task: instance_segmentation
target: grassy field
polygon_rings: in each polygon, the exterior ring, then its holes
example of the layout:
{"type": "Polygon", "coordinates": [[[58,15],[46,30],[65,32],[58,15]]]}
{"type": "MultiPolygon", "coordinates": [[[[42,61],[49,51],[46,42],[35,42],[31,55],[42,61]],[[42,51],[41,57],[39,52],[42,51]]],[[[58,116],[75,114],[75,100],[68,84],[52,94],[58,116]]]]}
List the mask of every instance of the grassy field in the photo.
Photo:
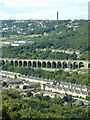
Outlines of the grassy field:
{"type": "MultiPolygon", "coordinates": [[[[89,71],[90,73],[90,69],[72,69],[73,72],[81,71],[82,72],[89,71]]],[[[59,69],[55,68],[40,68],[47,71],[58,71],[59,69]]],[[[37,69],[39,68],[32,68],[36,70],[37,69]]],[[[65,70],[63,69],[61,69],[61,70],[65,70]]]]}
{"type": "Polygon", "coordinates": [[[8,38],[6,37],[0,37],[0,40],[6,40],[8,38]]]}
{"type": "Polygon", "coordinates": [[[43,70],[50,71],[58,71],[60,69],[56,69],[52,68],[54,69],[46,68],[42,68],[43,70]]]}
{"type": "MultiPolygon", "coordinates": [[[[43,35],[41,34],[35,34],[31,35],[24,35],[26,36],[22,35],[10,35],[9,40],[18,40],[16,41],[21,40],[26,40],[34,37],[38,37],[43,35]],[[26,38],[27,38],[28,39],[26,39],[26,38]]],[[[6,37],[0,37],[0,40],[5,40],[9,38],[6,37]]],[[[44,36],[47,36],[49,34],[44,34],[44,36]]]]}
{"type": "Polygon", "coordinates": [[[42,35],[40,34],[32,34],[34,35],[29,35],[25,36],[25,38],[30,37],[37,37],[42,35]]]}
{"type": "MultiPolygon", "coordinates": [[[[59,69],[52,68],[54,69],[48,68],[40,68],[47,71],[58,71],[59,69]]],[[[39,68],[32,68],[36,70],[37,69],[39,68]]]]}

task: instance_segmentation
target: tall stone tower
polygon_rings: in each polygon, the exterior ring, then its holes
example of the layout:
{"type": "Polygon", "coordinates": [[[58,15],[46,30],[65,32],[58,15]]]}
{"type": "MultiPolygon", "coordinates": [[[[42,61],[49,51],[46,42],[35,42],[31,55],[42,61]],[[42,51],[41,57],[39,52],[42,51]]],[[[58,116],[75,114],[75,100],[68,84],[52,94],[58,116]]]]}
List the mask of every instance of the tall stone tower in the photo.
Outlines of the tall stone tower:
{"type": "Polygon", "coordinates": [[[59,15],[57,10],[57,22],[59,19],[59,15]]]}

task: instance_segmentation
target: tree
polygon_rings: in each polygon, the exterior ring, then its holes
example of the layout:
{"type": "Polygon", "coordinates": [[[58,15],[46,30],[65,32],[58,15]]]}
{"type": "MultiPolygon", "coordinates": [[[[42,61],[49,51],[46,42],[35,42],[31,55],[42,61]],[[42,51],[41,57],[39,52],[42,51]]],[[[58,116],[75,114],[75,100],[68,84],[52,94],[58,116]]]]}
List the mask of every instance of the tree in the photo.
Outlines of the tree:
{"type": "Polygon", "coordinates": [[[63,97],[64,101],[69,102],[72,100],[72,95],[67,95],[63,97]]]}
{"type": "Polygon", "coordinates": [[[47,101],[51,98],[48,96],[44,96],[41,98],[45,101],[47,101]]]}
{"type": "Polygon", "coordinates": [[[2,119],[5,120],[11,120],[10,116],[7,111],[8,111],[8,107],[4,106],[3,105],[2,112],[2,119]]]}
{"type": "Polygon", "coordinates": [[[28,87],[25,85],[24,84],[23,89],[26,89],[28,87]]]}
{"type": "Polygon", "coordinates": [[[90,96],[86,96],[86,100],[89,100],[90,102],[90,96]]]}
{"type": "Polygon", "coordinates": [[[27,93],[27,97],[29,97],[33,95],[32,93],[28,91],[27,93]]]}
{"type": "Polygon", "coordinates": [[[2,82],[2,87],[6,86],[8,84],[6,82],[2,82]]]}
{"type": "Polygon", "coordinates": [[[16,90],[11,89],[11,90],[8,91],[7,95],[9,96],[13,99],[21,98],[20,93],[16,90]]]}

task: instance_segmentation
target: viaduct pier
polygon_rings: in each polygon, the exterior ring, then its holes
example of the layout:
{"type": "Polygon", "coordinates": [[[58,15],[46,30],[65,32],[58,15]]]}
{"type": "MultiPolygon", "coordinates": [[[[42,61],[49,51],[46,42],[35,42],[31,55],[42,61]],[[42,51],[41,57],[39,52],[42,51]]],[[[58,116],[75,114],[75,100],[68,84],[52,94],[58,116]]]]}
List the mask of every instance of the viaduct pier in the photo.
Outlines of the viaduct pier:
{"type": "Polygon", "coordinates": [[[78,69],[78,68],[81,69],[90,69],[90,61],[86,60],[47,60],[33,59],[14,59],[16,58],[13,59],[9,58],[11,59],[7,58],[0,58],[0,64],[3,65],[7,63],[10,63],[10,65],[17,66],[22,66],[20,67],[24,66],[28,67],[32,67],[41,68],[39,67],[44,68],[58,68],[56,69],[63,68],[78,69]]]}

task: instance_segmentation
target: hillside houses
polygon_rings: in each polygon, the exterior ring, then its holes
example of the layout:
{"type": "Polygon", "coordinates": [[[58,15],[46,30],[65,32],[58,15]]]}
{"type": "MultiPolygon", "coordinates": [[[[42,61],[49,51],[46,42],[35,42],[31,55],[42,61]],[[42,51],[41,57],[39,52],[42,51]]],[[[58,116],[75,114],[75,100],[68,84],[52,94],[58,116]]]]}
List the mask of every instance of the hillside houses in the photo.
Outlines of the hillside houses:
{"type": "MultiPolygon", "coordinates": [[[[35,77],[31,77],[23,75],[19,74],[21,73],[16,73],[4,71],[0,71],[0,75],[2,76],[6,76],[10,78],[15,79],[15,78],[25,80],[31,83],[31,82],[35,83],[39,83],[41,87],[41,90],[48,91],[50,91],[54,93],[63,94],[69,94],[73,96],[79,97],[86,98],[86,96],[90,95],[90,87],[81,85],[73,84],[74,83],[62,82],[63,81],[58,82],[54,80],[49,80],[35,77]]],[[[24,86],[20,85],[20,89],[21,88],[24,86]]],[[[12,81],[14,81],[13,79],[12,81]]]]}
{"type": "Polygon", "coordinates": [[[43,90],[50,91],[63,94],[69,94],[73,96],[77,96],[75,97],[79,96],[78,97],[86,98],[86,96],[90,94],[90,91],[89,93],[87,87],[80,86],[76,85],[78,86],[75,86],[69,83],[66,84],[62,83],[59,85],[55,85],[47,84],[41,85],[41,89],[43,90]]]}
{"type": "Polygon", "coordinates": [[[76,55],[80,55],[81,54],[80,51],[76,50],[72,50],[66,49],[68,50],[60,49],[47,49],[43,48],[45,49],[36,49],[37,52],[39,50],[42,51],[50,50],[52,52],[61,53],[74,54],[75,52],[76,55]]]}

